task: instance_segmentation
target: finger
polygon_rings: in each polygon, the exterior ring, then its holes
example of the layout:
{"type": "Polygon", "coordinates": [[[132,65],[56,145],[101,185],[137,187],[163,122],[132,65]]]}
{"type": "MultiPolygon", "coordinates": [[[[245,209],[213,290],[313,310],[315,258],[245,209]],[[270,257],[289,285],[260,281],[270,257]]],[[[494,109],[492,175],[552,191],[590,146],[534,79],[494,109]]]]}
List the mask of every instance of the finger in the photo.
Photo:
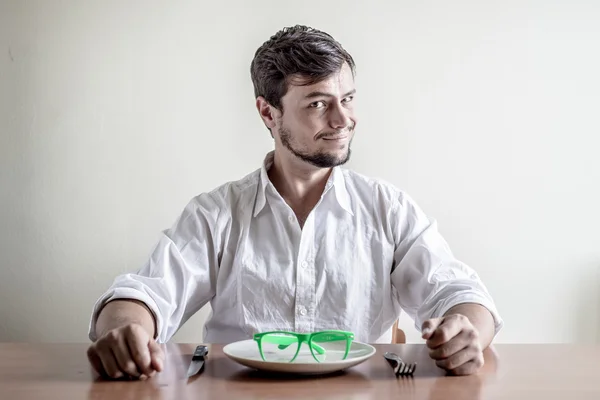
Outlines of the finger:
{"type": "Polygon", "coordinates": [[[102,363],[103,369],[108,377],[116,379],[123,377],[123,373],[118,369],[117,362],[112,351],[110,347],[106,347],[99,351],[98,355],[102,363]]]}
{"type": "Polygon", "coordinates": [[[437,328],[442,322],[444,318],[431,318],[433,319],[426,320],[422,325],[422,338],[425,339],[429,339],[437,328]]]}
{"type": "Polygon", "coordinates": [[[125,339],[122,335],[118,341],[116,346],[112,348],[113,352],[115,355],[119,369],[126,374],[133,377],[139,377],[140,373],[137,367],[136,363],[132,358],[127,344],[125,339]]]}
{"type": "Polygon", "coordinates": [[[482,354],[474,359],[450,371],[451,374],[456,375],[470,375],[475,373],[484,366],[484,359],[482,354]]]}
{"type": "Polygon", "coordinates": [[[87,355],[91,365],[98,374],[103,376],[106,374],[105,373],[101,359],[99,357],[96,352],[95,345],[94,347],[93,345],[88,348],[87,355]]]}
{"type": "Polygon", "coordinates": [[[470,340],[470,336],[467,332],[463,331],[456,336],[451,339],[447,342],[437,347],[430,349],[429,354],[432,359],[436,360],[440,360],[448,358],[469,346],[471,344],[470,340]]]}
{"type": "Polygon", "coordinates": [[[164,359],[165,359],[163,351],[160,345],[153,339],[151,339],[148,346],[150,353],[152,365],[156,371],[161,372],[164,367],[164,359]]]}
{"type": "Polygon", "coordinates": [[[138,370],[143,374],[148,375],[153,371],[151,364],[151,358],[149,348],[148,349],[147,341],[140,338],[140,334],[133,330],[126,332],[126,342],[132,359],[136,365],[138,370]]]}
{"type": "Polygon", "coordinates": [[[463,318],[445,318],[443,322],[437,327],[431,336],[426,343],[429,348],[435,348],[443,344],[449,342],[453,338],[459,334],[466,325],[462,319],[463,318]]]}
{"type": "Polygon", "coordinates": [[[147,374],[143,374],[142,376],[143,376],[147,379],[149,379],[156,375],[157,370],[153,370],[151,373],[147,374]]]}
{"type": "Polygon", "coordinates": [[[477,354],[475,350],[470,347],[467,347],[452,355],[450,357],[435,361],[437,366],[446,370],[450,371],[454,370],[476,358],[477,354]]]}

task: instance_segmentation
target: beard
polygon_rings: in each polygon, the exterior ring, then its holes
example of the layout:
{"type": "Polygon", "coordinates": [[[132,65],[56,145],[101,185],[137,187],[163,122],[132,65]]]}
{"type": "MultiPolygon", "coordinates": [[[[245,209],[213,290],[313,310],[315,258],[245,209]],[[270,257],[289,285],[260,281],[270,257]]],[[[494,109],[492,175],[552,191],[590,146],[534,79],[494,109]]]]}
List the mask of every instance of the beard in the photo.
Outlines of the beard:
{"type": "MultiPolygon", "coordinates": [[[[346,153],[340,156],[322,151],[318,151],[311,153],[298,149],[293,140],[292,135],[290,130],[282,126],[279,130],[279,134],[282,144],[296,157],[314,166],[321,168],[329,168],[345,164],[349,161],[351,153],[350,145],[351,147],[352,138],[348,143],[348,147],[346,153]]],[[[354,130],[352,126],[349,130],[350,131],[354,130]]]]}

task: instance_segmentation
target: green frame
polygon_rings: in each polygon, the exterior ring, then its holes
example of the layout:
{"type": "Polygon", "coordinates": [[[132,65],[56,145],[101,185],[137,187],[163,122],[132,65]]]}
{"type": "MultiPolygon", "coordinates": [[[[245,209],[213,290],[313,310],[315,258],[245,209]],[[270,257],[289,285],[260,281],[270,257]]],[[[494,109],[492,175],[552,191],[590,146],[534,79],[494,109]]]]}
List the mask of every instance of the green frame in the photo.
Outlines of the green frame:
{"type": "Polygon", "coordinates": [[[321,355],[325,353],[325,349],[312,341],[316,335],[320,340],[318,342],[329,341],[335,341],[346,340],[346,349],[343,359],[346,359],[350,349],[352,341],[354,340],[354,333],[340,330],[326,330],[309,333],[299,333],[287,331],[272,331],[257,333],[253,335],[253,340],[257,342],[260,354],[263,361],[267,361],[264,356],[262,348],[263,339],[270,343],[277,344],[279,349],[284,349],[295,343],[299,343],[295,354],[289,362],[294,362],[299,353],[302,343],[307,343],[315,360],[320,363],[321,362],[316,355],[315,352],[321,355]],[[288,335],[288,337],[282,336],[269,336],[279,334],[288,335]],[[331,335],[331,337],[320,338],[321,335],[331,335]]]}

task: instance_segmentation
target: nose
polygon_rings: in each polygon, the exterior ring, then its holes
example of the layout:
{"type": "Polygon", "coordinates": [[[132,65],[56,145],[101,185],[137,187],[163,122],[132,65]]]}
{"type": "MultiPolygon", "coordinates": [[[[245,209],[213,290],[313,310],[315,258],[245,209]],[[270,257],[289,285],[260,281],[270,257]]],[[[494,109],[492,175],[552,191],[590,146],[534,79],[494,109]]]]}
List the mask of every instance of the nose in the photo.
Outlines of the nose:
{"type": "Polygon", "coordinates": [[[353,119],[352,111],[345,108],[339,105],[334,106],[336,107],[332,107],[330,114],[329,124],[332,129],[339,130],[344,129],[352,125],[353,119]]]}

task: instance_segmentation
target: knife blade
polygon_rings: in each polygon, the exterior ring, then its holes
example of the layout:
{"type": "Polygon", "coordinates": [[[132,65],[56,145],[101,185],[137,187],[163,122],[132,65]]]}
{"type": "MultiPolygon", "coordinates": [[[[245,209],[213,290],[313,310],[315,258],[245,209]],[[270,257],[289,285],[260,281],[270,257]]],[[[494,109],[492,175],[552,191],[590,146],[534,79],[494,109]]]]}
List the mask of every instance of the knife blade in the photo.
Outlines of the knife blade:
{"type": "Polygon", "coordinates": [[[197,374],[202,371],[205,363],[205,358],[208,354],[208,350],[207,346],[200,345],[196,347],[196,348],[191,361],[190,365],[188,369],[187,376],[188,378],[193,376],[197,374]]]}

